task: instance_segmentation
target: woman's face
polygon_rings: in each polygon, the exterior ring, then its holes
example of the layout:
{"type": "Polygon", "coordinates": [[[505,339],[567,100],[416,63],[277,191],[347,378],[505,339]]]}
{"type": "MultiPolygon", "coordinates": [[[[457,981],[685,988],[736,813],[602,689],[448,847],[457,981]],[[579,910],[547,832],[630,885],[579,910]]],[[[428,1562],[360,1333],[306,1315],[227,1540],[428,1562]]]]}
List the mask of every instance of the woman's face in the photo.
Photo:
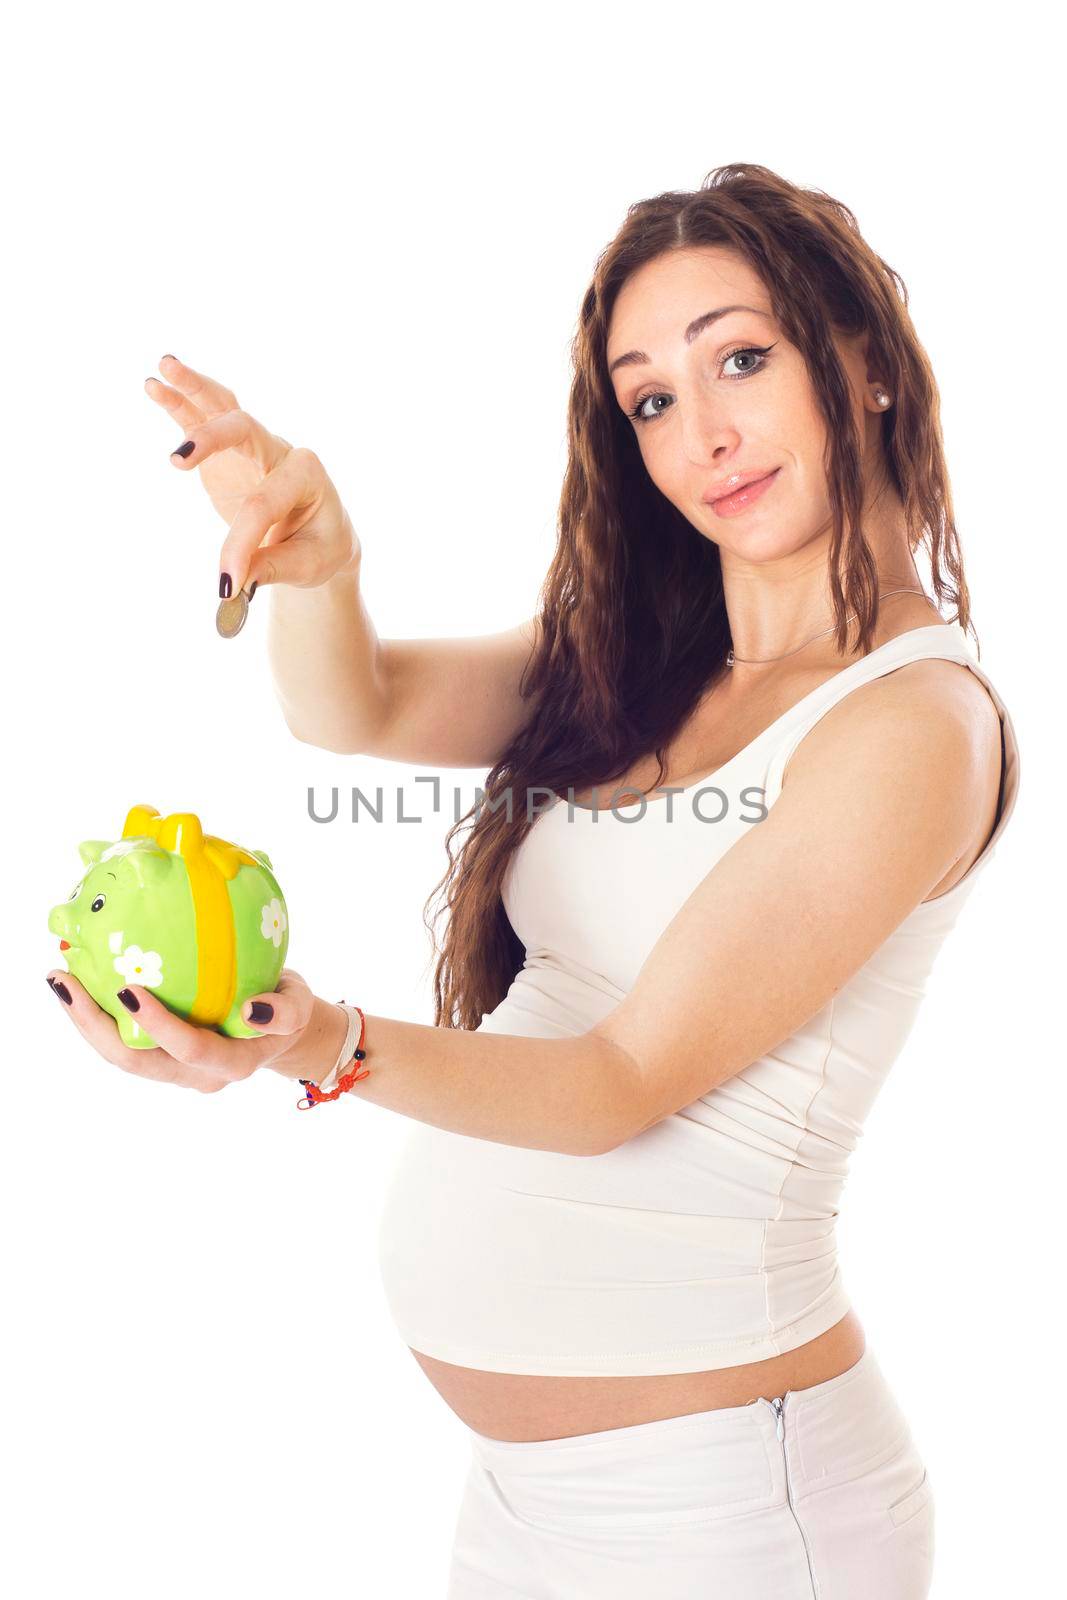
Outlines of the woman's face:
{"type": "MultiPolygon", "coordinates": [[[[787,339],[772,316],[769,298],[758,274],[737,253],[717,246],[668,253],[646,264],[628,279],[615,303],[607,344],[608,367],[630,352],[638,352],[610,374],[620,408],[640,414],[631,421],[646,469],[659,490],[689,521],[727,553],[758,564],[787,557],[829,534],[832,523],[824,463],[826,429],[802,355],[787,339]],[[721,490],[734,473],[775,474],[772,480],[746,506],[716,508],[703,497],[721,490]],[[730,310],[690,335],[686,330],[706,313],[737,306],[751,308],[730,310]]],[[[866,341],[833,337],[851,388],[867,480],[880,461],[879,413],[873,395],[864,352],[866,341]]]]}

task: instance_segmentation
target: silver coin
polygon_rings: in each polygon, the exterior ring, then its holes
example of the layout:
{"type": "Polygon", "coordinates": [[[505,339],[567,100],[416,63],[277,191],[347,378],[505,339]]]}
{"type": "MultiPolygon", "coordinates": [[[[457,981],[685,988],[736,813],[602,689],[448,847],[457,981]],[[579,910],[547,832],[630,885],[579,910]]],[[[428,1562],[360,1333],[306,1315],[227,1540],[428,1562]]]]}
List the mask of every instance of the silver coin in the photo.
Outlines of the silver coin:
{"type": "Polygon", "coordinates": [[[242,630],[248,612],[249,601],[246,593],[243,589],[230,598],[221,600],[217,608],[216,619],[217,632],[224,638],[233,638],[242,630]]]}

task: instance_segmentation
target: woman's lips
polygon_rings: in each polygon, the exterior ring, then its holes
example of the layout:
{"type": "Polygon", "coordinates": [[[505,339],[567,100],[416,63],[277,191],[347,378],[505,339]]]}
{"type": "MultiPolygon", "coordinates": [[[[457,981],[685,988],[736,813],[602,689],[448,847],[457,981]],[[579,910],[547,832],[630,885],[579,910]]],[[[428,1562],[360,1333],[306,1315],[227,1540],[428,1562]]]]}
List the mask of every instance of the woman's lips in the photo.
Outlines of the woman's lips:
{"type": "Polygon", "coordinates": [[[738,513],[760,498],[772,484],[780,469],[776,469],[765,477],[747,484],[732,494],[718,499],[711,503],[711,508],[717,516],[730,516],[738,513]]]}

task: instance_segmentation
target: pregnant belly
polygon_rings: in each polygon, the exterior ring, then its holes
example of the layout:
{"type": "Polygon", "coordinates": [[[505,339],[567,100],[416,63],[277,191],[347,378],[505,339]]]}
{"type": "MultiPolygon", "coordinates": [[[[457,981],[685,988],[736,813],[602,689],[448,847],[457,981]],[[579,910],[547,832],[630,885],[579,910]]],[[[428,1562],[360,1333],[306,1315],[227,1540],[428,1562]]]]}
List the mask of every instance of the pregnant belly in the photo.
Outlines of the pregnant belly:
{"type": "Polygon", "coordinates": [[[410,1347],[416,1361],[450,1408],[470,1429],[491,1438],[513,1442],[543,1441],[639,1424],[694,1412],[746,1404],[760,1397],[770,1399],[829,1380],[856,1364],[866,1349],[863,1328],[852,1309],[832,1328],[792,1351],[753,1363],[693,1373],[631,1376],[561,1377],[497,1372],[452,1365],[410,1347]]]}

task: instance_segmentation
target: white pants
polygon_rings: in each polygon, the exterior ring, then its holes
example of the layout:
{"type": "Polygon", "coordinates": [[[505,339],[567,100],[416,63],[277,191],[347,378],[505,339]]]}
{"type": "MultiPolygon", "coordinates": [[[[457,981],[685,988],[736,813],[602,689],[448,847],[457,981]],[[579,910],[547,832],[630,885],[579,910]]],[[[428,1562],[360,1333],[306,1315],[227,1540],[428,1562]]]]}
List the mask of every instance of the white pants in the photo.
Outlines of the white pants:
{"type": "Polygon", "coordinates": [[[911,1600],[926,1600],[933,1568],[934,1510],[931,1484],[905,1419],[868,1347],[860,1361],[836,1378],[782,1397],[555,1440],[507,1443],[470,1431],[473,1457],[456,1524],[447,1600],[911,1600]]]}

